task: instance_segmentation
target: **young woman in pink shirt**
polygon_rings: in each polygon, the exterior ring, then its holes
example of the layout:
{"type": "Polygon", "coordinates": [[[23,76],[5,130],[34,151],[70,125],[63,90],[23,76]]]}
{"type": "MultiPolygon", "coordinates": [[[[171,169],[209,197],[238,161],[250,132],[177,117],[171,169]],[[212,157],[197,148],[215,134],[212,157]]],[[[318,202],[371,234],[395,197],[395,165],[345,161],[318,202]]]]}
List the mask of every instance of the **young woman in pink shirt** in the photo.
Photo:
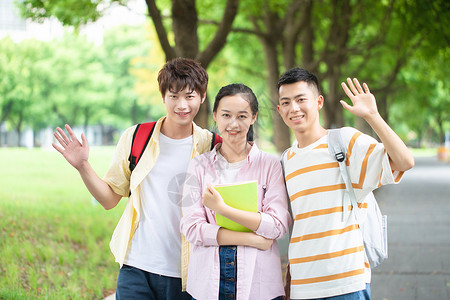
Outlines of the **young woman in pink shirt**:
{"type": "Polygon", "coordinates": [[[259,150],[253,140],[253,131],[252,126],[256,121],[258,110],[258,101],[251,89],[242,84],[232,84],[221,88],[215,100],[213,115],[223,140],[222,144],[218,144],[212,151],[194,158],[190,163],[183,193],[183,217],[181,221],[181,231],[192,245],[187,281],[187,291],[196,299],[282,299],[284,295],[283,283],[279,252],[276,240],[282,237],[287,232],[291,222],[281,164],[277,157],[259,150]],[[225,203],[220,195],[212,186],[219,184],[227,184],[253,180],[257,181],[258,197],[258,212],[249,212],[233,208],[225,203]],[[216,213],[248,228],[252,232],[241,232],[228,230],[216,224],[216,213]]]}

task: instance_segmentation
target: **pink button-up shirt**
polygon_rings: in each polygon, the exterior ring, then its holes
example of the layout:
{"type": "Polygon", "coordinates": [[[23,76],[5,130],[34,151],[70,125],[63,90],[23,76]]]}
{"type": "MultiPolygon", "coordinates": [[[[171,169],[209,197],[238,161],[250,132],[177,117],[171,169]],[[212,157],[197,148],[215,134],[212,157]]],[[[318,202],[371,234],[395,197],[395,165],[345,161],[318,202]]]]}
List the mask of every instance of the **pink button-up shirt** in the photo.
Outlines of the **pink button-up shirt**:
{"type": "MultiPolygon", "coordinates": [[[[220,227],[216,223],[215,212],[202,205],[201,197],[207,183],[218,184],[218,155],[216,151],[220,145],[211,151],[193,159],[190,164],[183,191],[183,217],[181,221],[181,231],[193,246],[190,257],[187,282],[187,290],[195,299],[218,299],[220,276],[219,246],[217,242],[217,234],[220,227]]],[[[246,162],[237,175],[236,182],[254,180],[258,181],[258,207],[262,218],[259,227],[255,233],[270,239],[279,239],[287,232],[292,220],[288,210],[288,203],[281,165],[279,160],[274,156],[259,150],[254,143],[246,162]]],[[[284,291],[279,251],[275,240],[270,249],[265,252],[252,247],[238,246],[237,251],[237,299],[271,299],[284,295],[284,291]]]]}

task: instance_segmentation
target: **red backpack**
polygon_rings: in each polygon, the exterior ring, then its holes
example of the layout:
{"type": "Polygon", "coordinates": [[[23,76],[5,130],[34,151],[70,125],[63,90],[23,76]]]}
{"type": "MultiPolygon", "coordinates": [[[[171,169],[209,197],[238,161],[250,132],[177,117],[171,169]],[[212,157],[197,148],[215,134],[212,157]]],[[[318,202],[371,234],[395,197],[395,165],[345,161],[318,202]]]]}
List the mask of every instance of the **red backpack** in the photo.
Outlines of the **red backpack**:
{"type": "MultiPolygon", "coordinates": [[[[132,142],[131,151],[129,159],[130,163],[130,170],[133,171],[137,164],[153,133],[156,122],[149,122],[145,123],[138,124],[133,135],[132,142]]],[[[212,132],[213,133],[210,150],[212,150],[215,145],[222,142],[222,138],[216,133],[212,132]]]]}

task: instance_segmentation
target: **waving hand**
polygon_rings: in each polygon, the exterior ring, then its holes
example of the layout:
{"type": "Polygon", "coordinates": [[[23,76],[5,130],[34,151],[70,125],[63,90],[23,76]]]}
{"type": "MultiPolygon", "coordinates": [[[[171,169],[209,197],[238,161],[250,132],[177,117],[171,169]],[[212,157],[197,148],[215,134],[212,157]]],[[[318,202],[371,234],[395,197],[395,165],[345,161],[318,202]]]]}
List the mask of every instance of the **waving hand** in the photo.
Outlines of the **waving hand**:
{"type": "Polygon", "coordinates": [[[79,141],[70,126],[66,124],[65,127],[70,136],[67,136],[65,132],[61,128],[57,127],[57,132],[54,133],[55,138],[58,140],[59,144],[53,143],[52,146],[59,152],[60,152],[69,163],[78,170],[81,168],[84,163],[88,161],[89,153],[89,148],[87,140],[83,133],[81,135],[82,142],[79,141]]]}
{"type": "Polygon", "coordinates": [[[363,88],[355,77],[352,82],[351,78],[347,78],[348,87],[344,82],[340,83],[344,91],[350,99],[353,105],[353,107],[342,100],[340,101],[344,108],[354,115],[364,118],[378,113],[375,96],[371,93],[367,84],[363,82],[363,88]]]}

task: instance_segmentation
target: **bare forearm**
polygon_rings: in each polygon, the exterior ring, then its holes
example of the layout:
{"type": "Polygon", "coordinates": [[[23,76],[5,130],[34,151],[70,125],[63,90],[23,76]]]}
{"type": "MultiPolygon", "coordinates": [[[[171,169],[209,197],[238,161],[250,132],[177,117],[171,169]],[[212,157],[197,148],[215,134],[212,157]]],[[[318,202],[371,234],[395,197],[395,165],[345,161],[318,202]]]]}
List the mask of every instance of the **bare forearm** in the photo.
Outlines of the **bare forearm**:
{"type": "Polygon", "coordinates": [[[252,232],[242,232],[232,231],[222,228],[220,228],[217,235],[217,241],[219,245],[224,246],[230,245],[243,246],[248,246],[260,249],[261,250],[265,250],[269,249],[273,242],[274,241],[265,238],[261,236],[259,236],[252,232]]]}
{"type": "Polygon", "coordinates": [[[220,210],[215,212],[233,221],[240,224],[249,229],[255,232],[259,227],[261,220],[261,215],[257,212],[250,212],[241,210],[231,207],[227,205],[223,205],[220,210]]]}
{"type": "Polygon", "coordinates": [[[111,209],[115,207],[118,203],[122,197],[122,196],[115,193],[108,184],[99,177],[88,162],[85,162],[81,167],[77,169],[85,185],[93,197],[106,209],[111,209]]]}
{"type": "Polygon", "coordinates": [[[371,115],[365,118],[365,119],[375,132],[378,136],[383,144],[389,156],[391,164],[392,169],[398,171],[406,171],[414,166],[414,158],[411,152],[400,138],[390,127],[378,113],[377,114],[371,115]]]}

